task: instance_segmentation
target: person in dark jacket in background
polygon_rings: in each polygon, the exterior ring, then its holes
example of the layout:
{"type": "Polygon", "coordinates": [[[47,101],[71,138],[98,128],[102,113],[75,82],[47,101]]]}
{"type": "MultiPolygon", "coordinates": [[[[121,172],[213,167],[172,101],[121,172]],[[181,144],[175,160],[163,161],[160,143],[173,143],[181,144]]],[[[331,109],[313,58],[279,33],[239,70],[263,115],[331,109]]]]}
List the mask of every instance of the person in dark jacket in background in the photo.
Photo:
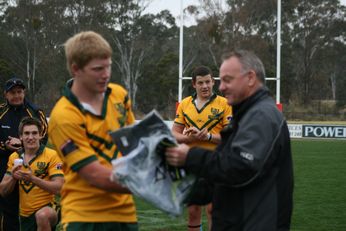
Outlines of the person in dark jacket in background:
{"type": "Polygon", "coordinates": [[[221,142],[215,152],[196,147],[191,148],[184,144],[166,150],[167,161],[174,166],[184,166],[187,170],[208,182],[213,182],[208,194],[199,191],[208,187],[198,189],[199,194],[191,197],[192,201],[203,204],[211,200],[213,204],[212,219],[212,231],[232,231],[236,230],[247,231],[282,231],[290,229],[291,218],[293,205],[293,168],[289,133],[286,121],[274,102],[265,86],[265,74],[262,62],[256,55],[249,51],[239,50],[225,54],[220,69],[220,84],[219,89],[228,100],[228,104],[233,106],[233,119],[228,127],[221,131],[221,142]]]}
{"type": "MultiPolygon", "coordinates": [[[[11,153],[22,148],[22,144],[19,138],[18,129],[19,124],[22,118],[29,116],[30,117],[34,117],[40,120],[43,126],[42,138],[41,143],[46,144],[48,139],[47,132],[47,122],[46,117],[43,111],[25,99],[25,86],[22,80],[18,78],[12,78],[5,82],[4,90],[5,102],[0,105],[0,182],[6,172],[8,159],[11,153]]],[[[0,231],[15,231],[19,230],[19,214],[18,187],[13,191],[9,196],[5,198],[0,197],[0,231]]]]}

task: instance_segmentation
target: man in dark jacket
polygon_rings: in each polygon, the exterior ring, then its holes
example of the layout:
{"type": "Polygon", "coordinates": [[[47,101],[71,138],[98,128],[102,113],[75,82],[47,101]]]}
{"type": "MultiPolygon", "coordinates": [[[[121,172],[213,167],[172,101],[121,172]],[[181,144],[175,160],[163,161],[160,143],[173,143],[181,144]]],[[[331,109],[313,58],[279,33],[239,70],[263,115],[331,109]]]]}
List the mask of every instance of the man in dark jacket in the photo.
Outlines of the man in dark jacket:
{"type": "Polygon", "coordinates": [[[287,125],[282,113],[278,110],[265,85],[265,74],[263,64],[257,56],[247,51],[235,51],[225,55],[220,70],[220,76],[221,82],[219,88],[227,99],[229,104],[233,106],[233,119],[229,126],[221,132],[222,141],[215,152],[195,147],[191,148],[183,144],[173,148],[167,148],[166,157],[169,163],[174,166],[184,166],[187,170],[208,181],[213,183],[212,194],[206,197],[199,190],[199,196],[203,195],[205,198],[191,198],[195,202],[206,203],[209,196],[213,202],[212,221],[212,231],[230,231],[234,230],[249,231],[282,231],[290,229],[292,209],[293,179],[293,169],[289,134],[287,125]]]}
{"type": "MultiPolygon", "coordinates": [[[[0,128],[1,126],[0,135],[0,181],[6,172],[8,159],[11,154],[21,148],[22,144],[19,138],[18,131],[18,127],[21,119],[28,116],[30,117],[34,117],[40,120],[43,126],[42,143],[47,144],[47,121],[43,111],[39,109],[25,99],[25,86],[22,80],[17,78],[11,78],[5,83],[4,90],[4,94],[6,102],[0,105],[0,128]]],[[[14,231],[19,230],[19,217],[18,210],[19,206],[18,197],[18,187],[7,197],[5,198],[0,197],[0,231],[14,231]]]]}

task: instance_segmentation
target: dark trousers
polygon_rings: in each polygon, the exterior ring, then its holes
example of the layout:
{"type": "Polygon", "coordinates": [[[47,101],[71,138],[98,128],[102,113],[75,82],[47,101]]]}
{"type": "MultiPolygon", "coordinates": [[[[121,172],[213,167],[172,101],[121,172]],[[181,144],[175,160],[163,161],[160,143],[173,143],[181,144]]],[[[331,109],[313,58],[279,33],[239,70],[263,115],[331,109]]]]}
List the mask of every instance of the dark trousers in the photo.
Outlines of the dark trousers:
{"type": "Polygon", "coordinates": [[[20,231],[19,216],[19,206],[18,195],[18,191],[16,188],[13,193],[11,193],[8,197],[4,198],[3,199],[0,195],[0,231],[20,231]]]}

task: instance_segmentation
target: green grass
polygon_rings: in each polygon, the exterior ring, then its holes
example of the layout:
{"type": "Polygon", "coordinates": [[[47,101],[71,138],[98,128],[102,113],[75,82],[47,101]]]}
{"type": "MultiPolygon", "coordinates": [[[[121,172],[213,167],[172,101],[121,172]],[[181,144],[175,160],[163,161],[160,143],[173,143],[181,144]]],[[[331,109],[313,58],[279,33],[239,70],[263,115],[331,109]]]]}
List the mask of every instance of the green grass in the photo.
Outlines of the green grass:
{"type": "MultiPolygon", "coordinates": [[[[294,207],[292,221],[291,231],[346,231],[346,141],[326,140],[292,140],[292,149],[294,165],[295,184],[294,195],[294,207]]],[[[186,210],[182,216],[177,218],[171,217],[139,199],[135,198],[139,223],[140,231],[186,231],[186,210]]],[[[206,218],[204,214],[203,219],[203,230],[206,230],[206,218]]]]}
{"type": "MultiPolygon", "coordinates": [[[[346,141],[326,140],[292,140],[292,150],[294,162],[295,187],[294,194],[294,206],[291,231],[342,231],[346,230],[346,141]]],[[[174,218],[170,217],[137,198],[136,203],[140,228],[141,231],[182,231],[186,230],[186,210],[182,217],[174,218]]],[[[206,218],[203,216],[204,230],[206,230],[206,218]]]]}
{"type": "Polygon", "coordinates": [[[292,145],[294,162],[295,178],[294,204],[292,230],[295,231],[306,231],[310,230],[319,231],[330,231],[346,230],[346,141],[338,141],[306,140],[304,141],[293,141],[292,145]]]}
{"type": "MultiPolygon", "coordinates": [[[[150,205],[140,199],[135,198],[136,205],[140,231],[183,231],[187,230],[187,212],[185,209],[182,216],[177,217],[173,217],[166,214],[154,208],[150,205]]],[[[205,214],[205,209],[203,209],[202,220],[203,230],[207,231],[206,226],[207,228],[207,219],[205,214]]]]}

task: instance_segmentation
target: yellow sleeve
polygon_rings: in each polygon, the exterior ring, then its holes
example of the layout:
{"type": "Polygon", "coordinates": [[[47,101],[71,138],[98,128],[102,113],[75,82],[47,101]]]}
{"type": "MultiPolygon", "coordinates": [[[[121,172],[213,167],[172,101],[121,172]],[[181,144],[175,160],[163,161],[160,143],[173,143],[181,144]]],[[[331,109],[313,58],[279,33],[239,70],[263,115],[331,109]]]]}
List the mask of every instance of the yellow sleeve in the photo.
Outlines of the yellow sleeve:
{"type": "Polygon", "coordinates": [[[229,106],[226,102],[224,112],[223,125],[224,127],[228,125],[230,123],[232,116],[232,108],[233,107],[229,106]]]}
{"type": "Polygon", "coordinates": [[[126,98],[125,105],[127,115],[126,119],[127,117],[126,125],[129,125],[135,123],[135,118],[134,114],[132,110],[132,103],[130,99],[127,94],[126,98]]]}
{"type": "Polygon", "coordinates": [[[184,99],[180,102],[176,111],[176,116],[174,120],[175,123],[181,124],[186,126],[185,118],[184,113],[184,107],[186,103],[187,98],[184,99]]]}
{"type": "Polygon", "coordinates": [[[7,164],[7,169],[6,174],[7,174],[11,175],[12,173],[12,169],[14,165],[14,160],[18,158],[19,158],[18,154],[19,153],[16,152],[12,153],[9,157],[7,164]]]}
{"type": "Polygon", "coordinates": [[[81,124],[70,122],[65,122],[64,124],[59,124],[52,129],[50,135],[51,140],[60,156],[68,166],[74,171],[78,171],[82,167],[98,159],[97,158],[94,151],[90,145],[88,141],[86,128],[81,124]]]}
{"type": "Polygon", "coordinates": [[[62,176],[64,175],[63,168],[63,163],[57,152],[51,149],[49,149],[51,157],[50,164],[48,171],[49,175],[50,178],[56,176],[62,176]]]}

